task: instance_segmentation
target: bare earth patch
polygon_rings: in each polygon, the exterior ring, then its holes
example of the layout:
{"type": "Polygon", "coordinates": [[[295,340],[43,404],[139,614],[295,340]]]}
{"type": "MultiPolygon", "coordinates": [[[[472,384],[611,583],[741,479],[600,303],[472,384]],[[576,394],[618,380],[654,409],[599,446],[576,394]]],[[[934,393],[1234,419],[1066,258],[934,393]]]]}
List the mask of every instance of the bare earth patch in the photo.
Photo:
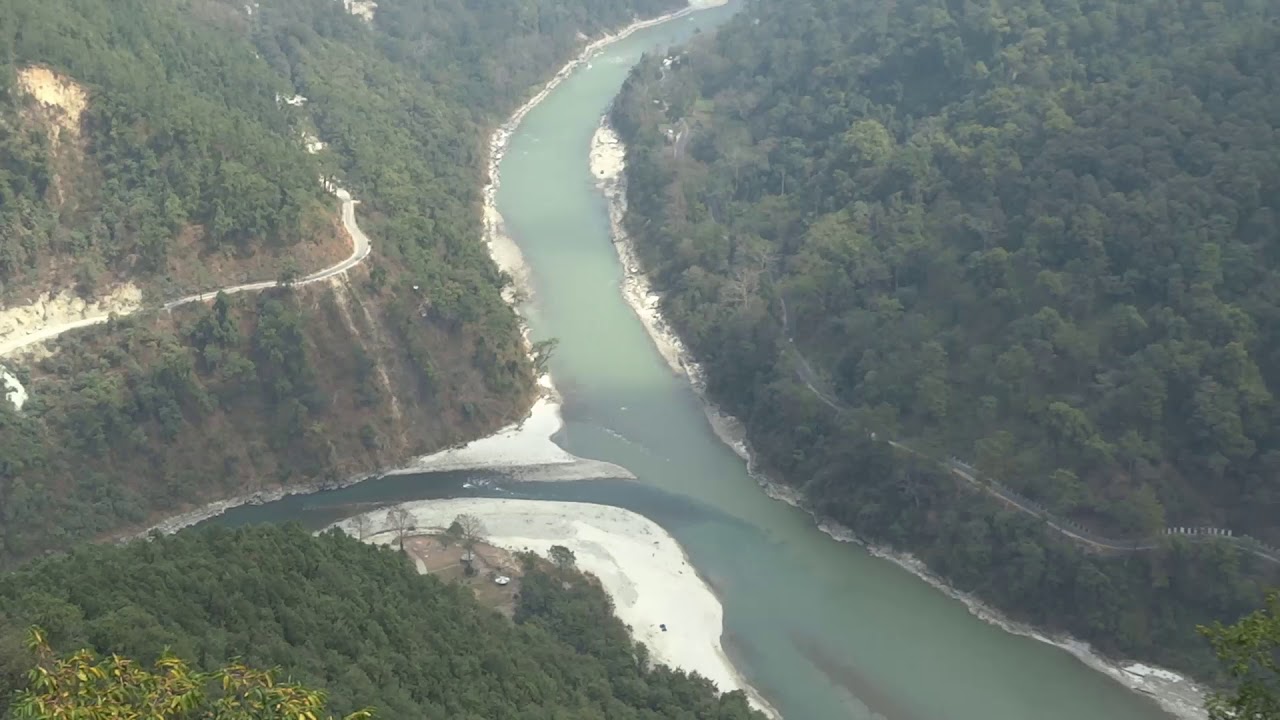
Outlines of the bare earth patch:
{"type": "Polygon", "coordinates": [[[485,543],[477,543],[471,563],[476,571],[472,576],[466,574],[463,558],[466,549],[456,543],[450,543],[444,534],[406,536],[404,549],[420,572],[432,574],[447,582],[455,582],[470,587],[482,604],[503,613],[509,617],[513,617],[523,569],[510,551],[485,543]],[[501,585],[496,581],[502,576],[509,581],[501,585]]]}
{"type": "Polygon", "coordinates": [[[59,139],[59,130],[65,130],[75,137],[79,136],[82,115],[88,104],[88,95],[82,86],[70,78],[43,66],[31,66],[17,70],[17,85],[45,108],[53,110],[54,126],[49,129],[51,145],[56,147],[59,139]]]}
{"type": "Polygon", "coordinates": [[[14,349],[28,344],[30,338],[43,334],[51,336],[58,334],[54,330],[97,318],[105,318],[110,314],[127,315],[139,309],[142,303],[142,292],[137,286],[130,283],[117,286],[104,296],[90,302],[66,290],[57,294],[45,293],[32,302],[22,305],[0,308],[0,357],[14,349]]]}
{"type": "Polygon", "coordinates": [[[22,410],[28,397],[28,393],[18,378],[2,366],[0,366],[0,392],[9,403],[18,411],[22,410]]]}
{"type": "Polygon", "coordinates": [[[17,71],[17,87],[35,102],[21,113],[26,123],[43,129],[48,139],[51,164],[51,202],[61,207],[73,193],[68,185],[71,179],[83,173],[83,143],[81,139],[82,116],[88,105],[88,92],[73,79],[44,66],[28,66],[17,71]]]}
{"type": "Polygon", "coordinates": [[[342,0],[345,9],[351,14],[371,23],[373,20],[378,3],[372,0],[342,0]]]}

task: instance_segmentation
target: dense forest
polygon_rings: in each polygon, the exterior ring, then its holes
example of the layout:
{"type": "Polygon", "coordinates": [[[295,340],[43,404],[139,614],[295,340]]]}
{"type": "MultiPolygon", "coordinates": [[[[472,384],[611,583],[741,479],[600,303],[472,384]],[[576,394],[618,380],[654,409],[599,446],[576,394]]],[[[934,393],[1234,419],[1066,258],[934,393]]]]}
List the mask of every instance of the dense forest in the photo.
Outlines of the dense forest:
{"type": "Polygon", "coordinates": [[[1108,537],[1155,539],[1168,526],[1217,526],[1275,541],[1280,537],[1280,426],[1271,388],[1280,384],[1280,231],[1273,202],[1280,192],[1280,6],[1261,1],[1041,0],[1015,6],[984,0],[901,0],[889,3],[758,0],[713,37],[644,62],[632,74],[610,117],[628,146],[628,229],[664,298],[664,310],[707,367],[711,396],[742,418],[768,472],[802,489],[815,507],[870,539],[914,551],[955,583],[1031,620],[1079,634],[1113,654],[1139,654],[1197,670],[1209,665],[1190,628],[1209,617],[1233,618],[1259,602],[1270,563],[1233,547],[1177,543],[1142,553],[1107,553],[1072,545],[1037,520],[972,491],[941,466],[884,444],[889,438],[933,458],[957,457],[1052,513],[1108,537]]]}
{"type": "Polygon", "coordinates": [[[35,663],[25,646],[29,625],[39,625],[51,647],[64,652],[81,648],[118,653],[148,665],[168,649],[196,670],[218,670],[233,659],[255,668],[278,668],[280,677],[328,694],[328,708],[341,715],[368,707],[376,718],[483,718],[490,719],[581,718],[735,720],[759,718],[740,691],[719,696],[710,681],[649,663],[644,647],[633,643],[600,587],[571,568],[554,568],[528,558],[515,621],[480,605],[467,587],[420,575],[400,552],[363,544],[336,531],[314,537],[296,527],[235,530],[207,529],[120,546],[85,547],[0,578],[0,709],[28,684],[25,671],[35,663]]]}
{"type": "Polygon", "coordinates": [[[196,262],[186,246],[195,238],[198,250],[243,254],[257,247],[292,246],[303,237],[305,216],[321,212],[320,164],[303,147],[298,115],[282,111],[278,98],[293,96],[291,84],[255,58],[249,39],[218,31],[188,17],[177,4],[136,2],[38,3],[5,0],[0,11],[0,282],[26,290],[60,265],[75,265],[72,279],[91,294],[101,282],[123,277],[164,275],[175,244],[181,261],[196,262]],[[18,77],[31,68],[49,68],[69,80],[67,107],[61,114],[41,103],[18,77]]]}
{"type": "Polygon", "coordinates": [[[143,288],[144,312],[101,328],[64,335],[44,350],[4,361],[32,395],[21,412],[0,401],[0,566],[225,496],[303,482],[348,479],[495,430],[527,409],[534,383],[516,317],[500,296],[506,282],[484,251],[480,207],[487,133],[590,36],[675,6],[674,0],[530,0],[502,7],[441,1],[383,0],[369,22],[333,0],[286,0],[258,5],[234,0],[0,2],[0,308],[20,307],[41,291],[72,291],[90,298],[126,280],[143,288]],[[187,290],[305,274],[350,251],[337,223],[337,202],[320,187],[321,175],[334,178],[361,200],[358,222],[374,241],[374,253],[333,290],[326,284],[173,312],[147,310],[187,290]],[[76,124],[65,110],[39,103],[30,92],[33,68],[55,89],[84,106],[76,124]],[[305,138],[319,138],[327,147],[309,153],[305,138]]]}

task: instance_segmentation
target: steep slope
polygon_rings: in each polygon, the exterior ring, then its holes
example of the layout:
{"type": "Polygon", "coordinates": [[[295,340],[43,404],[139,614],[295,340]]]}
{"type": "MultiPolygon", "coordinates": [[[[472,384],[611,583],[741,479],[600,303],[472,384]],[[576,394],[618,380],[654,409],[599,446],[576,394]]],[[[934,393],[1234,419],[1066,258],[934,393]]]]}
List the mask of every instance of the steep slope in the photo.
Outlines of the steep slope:
{"type": "Polygon", "coordinates": [[[763,717],[749,708],[741,692],[719,696],[708,680],[648,664],[642,647],[633,644],[599,585],[576,572],[531,565],[525,575],[515,622],[479,604],[469,588],[418,574],[401,552],[369,546],[336,532],[314,538],[297,528],[193,531],[123,547],[89,547],[0,578],[0,707],[27,680],[19,671],[31,663],[20,643],[28,623],[40,623],[56,649],[90,647],[100,652],[119,652],[149,664],[167,647],[197,668],[217,668],[234,658],[256,667],[279,667],[283,676],[328,693],[330,709],[342,713],[369,706],[378,718],[580,718],[738,720],[763,717]]]}
{"type": "Polygon", "coordinates": [[[187,288],[257,270],[272,278],[288,256],[341,254],[344,242],[327,216],[332,210],[316,180],[322,167],[303,147],[301,116],[276,98],[293,94],[288,83],[256,59],[247,40],[203,26],[171,3],[5,3],[1,37],[0,121],[6,140],[0,154],[0,223],[5,229],[0,247],[0,275],[7,305],[15,304],[27,293],[73,286],[89,297],[123,279],[167,289],[187,288]]]}
{"type": "Polygon", "coordinates": [[[485,138],[490,128],[590,35],[669,8],[671,2],[530,2],[502,9],[463,4],[389,0],[356,15],[334,0],[289,0],[264,6],[219,0],[143,1],[61,0],[37,4],[0,1],[0,213],[1,333],[10,321],[34,324],[72,318],[85,308],[138,310],[130,319],[70,334],[2,362],[29,395],[21,411],[0,402],[0,564],[130,526],[228,494],[360,475],[496,429],[522,415],[536,390],[516,318],[500,294],[508,280],[494,268],[482,245],[480,206],[485,138]],[[163,313],[164,302],[191,292],[246,282],[300,277],[345,258],[352,248],[320,177],[336,179],[360,199],[359,225],[375,242],[371,257],[333,282],[236,299],[215,308],[188,306],[163,313]]]}
{"type": "Polygon", "coordinates": [[[1280,67],[1280,17],[1274,4],[1081,1],[1022,4],[912,0],[877,4],[808,0],[798,3],[755,2],[713,39],[637,68],[611,116],[628,150],[628,227],[664,298],[664,311],[707,365],[712,395],[748,421],[751,437],[771,471],[801,488],[816,507],[867,536],[918,551],[952,580],[1027,618],[1086,636],[1111,652],[1152,654],[1185,666],[1207,666],[1189,630],[1198,620],[1235,615],[1257,601],[1255,579],[1275,564],[1238,546],[1169,546],[1161,536],[1169,526],[1211,526],[1280,540],[1276,420],[1277,346],[1274,198],[1280,188],[1275,77],[1280,67]]]}

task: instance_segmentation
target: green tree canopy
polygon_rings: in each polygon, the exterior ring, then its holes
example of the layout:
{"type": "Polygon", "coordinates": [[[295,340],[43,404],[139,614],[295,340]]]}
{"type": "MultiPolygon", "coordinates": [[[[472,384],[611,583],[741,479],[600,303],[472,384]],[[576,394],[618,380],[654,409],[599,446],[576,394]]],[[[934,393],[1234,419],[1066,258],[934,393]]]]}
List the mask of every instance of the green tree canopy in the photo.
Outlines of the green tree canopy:
{"type": "MultiPolygon", "coordinates": [[[[167,654],[158,659],[153,670],[145,669],[130,659],[115,655],[100,659],[86,649],[64,658],[56,656],[39,629],[33,629],[29,648],[39,660],[32,670],[30,687],[19,692],[10,714],[17,720],[122,720],[126,718],[161,718],[168,720],[199,718],[210,720],[315,720],[324,714],[325,694],[276,680],[272,673],[254,670],[237,663],[207,673],[193,672],[182,660],[167,654]]],[[[369,720],[371,713],[364,711],[349,714],[344,720],[369,720]]]]}
{"type": "Polygon", "coordinates": [[[651,663],[646,649],[634,642],[598,583],[574,571],[525,557],[515,621],[478,603],[471,589],[419,574],[399,550],[368,545],[334,530],[315,537],[297,526],[236,529],[204,528],[119,546],[83,547],[0,576],[0,699],[26,689],[27,704],[54,691],[49,683],[34,683],[11,666],[43,668],[35,678],[53,677],[59,690],[99,697],[101,690],[120,690],[111,701],[134,704],[189,696],[200,709],[277,697],[283,702],[301,703],[319,716],[322,691],[330,713],[346,716],[366,708],[383,718],[522,720],[529,717],[637,720],[759,720],[741,692],[721,693],[705,678],[651,663]],[[17,642],[33,624],[41,626],[49,646],[86,648],[86,652],[58,660],[38,644],[35,656],[17,642]],[[114,667],[128,672],[131,683],[121,689],[111,677],[114,667]],[[220,690],[223,677],[242,684],[220,690]],[[98,667],[108,676],[104,681],[89,670],[98,667]],[[251,668],[276,668],[268,674],[251,668]]]}
{"type": "Polygon", "coordinates": [[[1213,695],[1208,706],[1212,720],[1240,720],[1246,718],[1273,720],[1280,717],[1280,591],[1268,594],[1266,607],[1253,613],[1230,625],[1217,624],[1199,629],[1210,641],[1233,687],[1230,691],[1213,695]]]}

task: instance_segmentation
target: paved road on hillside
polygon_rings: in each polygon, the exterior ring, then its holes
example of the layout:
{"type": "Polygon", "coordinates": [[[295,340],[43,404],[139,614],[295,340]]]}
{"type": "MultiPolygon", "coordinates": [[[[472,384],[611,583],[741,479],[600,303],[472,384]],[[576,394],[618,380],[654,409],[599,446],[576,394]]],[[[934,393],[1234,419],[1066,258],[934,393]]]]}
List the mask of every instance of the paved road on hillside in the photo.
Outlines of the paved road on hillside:
{"type": "MultiPolygon", "coordinates": [[[[964,480],[973,487],[1001,501],[1015,510],[1042,520],[1049,528],[1070,539],[1099,551],[1122,552],[1149,551],[1161,546],[1161,538],[1152,538],[1129,540],[1108,539],[1093,534],[1073,524],[1068,524],[999,485],[982,481],[971,468],[955,460],[938,460],[898,441],[886,439],[887,443],[895,448],[943,466],[952,474],[964,480]]],[[[824,404],[839,412],[848,410],[847,406],[820,388],[821,378],[794,342],[785,299],[780,297],[783,325],[798,379],[824,404]]],[[[1272,563],[1280,564],[1280,555],[1245,544],[1246,538],[1214,536],[1232,543],[1244,550],[1272,563]]]]}
{"type": "MultiPolygon", "coordinates": [[[[294,281],[293,286],[305,285],[326,280],[346,272],[366,259],[371,251],[371,241],[358,225],[355,218],[355,205],[360,202],[352,198],[348,191],[338,188],[334,193],[342,203],[341,213],[343,225],[352,239],[352,254],[337,264],[317,271],[294,281]]],[[[8,356],[23,348],[52,339],[67,332],[106,322],[111,313],[101,313],[64,323],[43,328],[0,342],[0,357],[8,356]]],[[[277,287],[281,282],[274,280],[230,286],[183,297],[164,303],[161,309],[170,310],[184,305],[212,300],[220,293],[229,294],[260,291],[277,287]]],[[[145,308],[135,308],[134,310],[116,315],[131,314],[145,308]]]]}

